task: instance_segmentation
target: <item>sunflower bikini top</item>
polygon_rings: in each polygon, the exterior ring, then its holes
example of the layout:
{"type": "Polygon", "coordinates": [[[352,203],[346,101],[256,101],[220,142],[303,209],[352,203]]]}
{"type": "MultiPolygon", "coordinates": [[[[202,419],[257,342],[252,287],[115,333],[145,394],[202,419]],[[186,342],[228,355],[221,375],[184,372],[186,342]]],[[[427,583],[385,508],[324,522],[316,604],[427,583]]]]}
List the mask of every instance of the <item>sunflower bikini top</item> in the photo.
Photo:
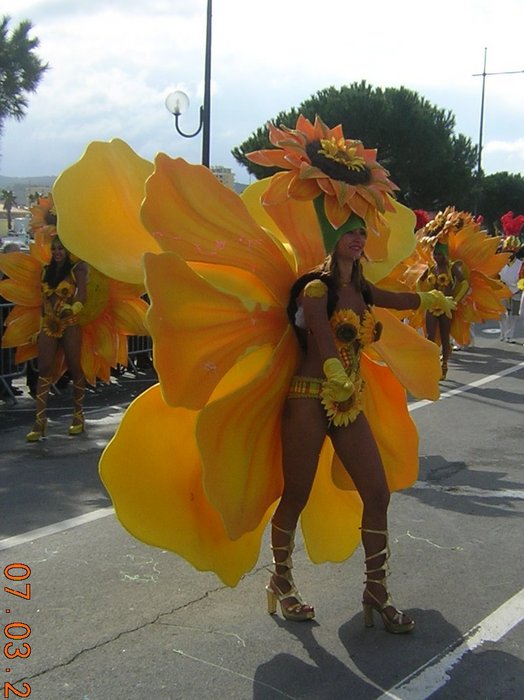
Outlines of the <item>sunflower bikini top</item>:
{"type": "Polygon", "coordinates": [[[56,285],[56,287],[53,287],[43,280],[46,268],[44,268],[42,275],[41,289],[42,295],[46,300],[50,299],[53,295],[57,296],[60,301],[65,302],[74,297],[77,287],[76,279],[74,273],[74,268],[72,268],[65,278],[56,285]]]}
{"type": "MultiPolygon", "coordinates": [[[[362,316],[348,308],[342,308],[334,311],[329,319],[338,351],[346,367],[352,366],[356,357],[360,355],[362,348],[380,339],[383,324],[376,320],[371,309],[368,305],[362,316]]],[[[317,279],[307,283],[305,293],[311,296],[323,296],[326,292],[326,285],[321,281],[317,279]]],[[[303,307],[299,306],[295,318],[295,324],[300,328],[305,329],[305,323],[303,307]]]]}

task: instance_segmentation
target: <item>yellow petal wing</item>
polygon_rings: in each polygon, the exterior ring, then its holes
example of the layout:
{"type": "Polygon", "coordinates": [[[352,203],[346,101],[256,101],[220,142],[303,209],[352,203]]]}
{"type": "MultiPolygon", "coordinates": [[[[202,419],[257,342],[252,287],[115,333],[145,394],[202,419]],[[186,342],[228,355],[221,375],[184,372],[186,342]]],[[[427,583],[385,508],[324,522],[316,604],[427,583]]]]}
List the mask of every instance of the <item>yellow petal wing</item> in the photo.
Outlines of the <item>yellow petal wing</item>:
{"type": "Polygon", "coordinates": [[[146,283],[151,304],[147,317],[147,324],[153,338],[155,365],[159,375],[165,400],[170,405],[181,405],[195,409],[203,406],[220,380],[231,368],[237,359],[261,345],[277,345],[287,324],[284,308],[269,306],[267,292],[262,284],[254,278],[244,281],[244,273],[231,268],[220,270],[219,266],[210,266],[205,270],[215,285],[195,272],[177,254],[145,255],[146,283]],[[222,291],[219,286],[228,284],[232,292],[222,291]],[[243,288],[251,295],[243,297],[240,293],[243,288]]]}
{"type": "Polygon", "coordinates": [[[188,164],[182,159],[172,159],[160,153],[155,160],[155,172],[147,183],[147,196],[142,209],[142,218],[148,229],[153,232],[164,251],[175,252],[188,262],[203,262],[240,268],[253,274],[271,291],[276,299],[285,300],[293,280],[291,268],[281,264],[286,257],[282,244],[260,227],[249,213],[241,198],[218,181],[208,168],[188,164]],[[275,268],[279,268],[280,274],[275,275],[275,268]]]}
{"type": "Polygon", "coordinates": [[[170,408],[163,402],[158,385],[141,394],[127,410],[115,436],[104,451],[100,463],[101,479],[111,495],[117,515],[125,528],[134,536],[151,545],[168,549],[183,557],[199,570],[215,572],[227,586],[235,586],[243,574],[252,569],[257,562],[261,539],[269,514],[262,521],[257,529],[233,541],[227,535],[220,515],[209,503],[203,487],[200,460],[194,436],[197,413],[188,410],[170,408]]]}
{"type": "MultiPolygon", "coordinates": [[[[267,359],[262,369],[250,383],[241,387],[235,392],[228,391],[222,398],[211,402],[201,411],[197,425],[197,439],[204,467],[204,485],[210,501],[221,514],[228,532],[233,539],[257,527],[268,509],[280,495],[282,486],[280,429],[282,408],[292,374],[296,365],[297,345],[292,329],[289,328],[277,349],[266,348],[260,353],[267,359]]],[[[253,362],[263,360],[252,355],[245,359],[253,362]]],[[[227,377],[225,381],[237,381],[235,376],[227,377]]],[[[238,365],[232,374],[243,370],[238,365]]]]}
{"type": "Polygon", "coordinates": [[[86,260],[106,275],[115,279],[140,284],[143,280],[141,260],[144,251],[159,252],[159,245],[144,227],[140,218],[140,207],[145,195],[145,181],[153,170],[153,164],[139,157],[125,142],[115,139],[109,142],[94,142],[89,145],[80,160],[62,172],[53,186],[53,197],[58,217],[58,232],[66,247],[81,259],[86,260]]]}

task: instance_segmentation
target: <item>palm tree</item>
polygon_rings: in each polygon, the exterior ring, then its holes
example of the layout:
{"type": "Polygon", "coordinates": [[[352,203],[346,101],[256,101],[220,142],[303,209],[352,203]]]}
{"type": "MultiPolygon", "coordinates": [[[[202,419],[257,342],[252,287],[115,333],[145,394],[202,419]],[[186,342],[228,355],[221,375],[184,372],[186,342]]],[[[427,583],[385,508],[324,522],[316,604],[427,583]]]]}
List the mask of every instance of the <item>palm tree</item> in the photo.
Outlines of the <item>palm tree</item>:
{"type": "Polygon", "coordinates": [[[43,75],[48,69],[48,64],[43,64],[35,52],[39,44],[38,38],[30,38],[29,33],[33,27],[29,20],[23,20],[8,33],[11,18],[4,15],[0,21],[0,136],[4,120],[10,116],[18,120],[24,118],[28,104],[28,94],[36,91],[38,85],[43,75]]]}
{"type": "Polygon", "coordinates": [[[34,205],[38,204],[40,198],[44,197],[44,192],[34,191],[28,195],[28,201],[30,205],[34,205]]]}
{"type": "Polygon", "coordinates": [[[3,203],[3,209],[7,214],[7,219],[8,231],[11,231],[12,227],[12,210],[17,204],[16,197],[12,190],[3,189],[0,195],[0,199],[3,203]]]}

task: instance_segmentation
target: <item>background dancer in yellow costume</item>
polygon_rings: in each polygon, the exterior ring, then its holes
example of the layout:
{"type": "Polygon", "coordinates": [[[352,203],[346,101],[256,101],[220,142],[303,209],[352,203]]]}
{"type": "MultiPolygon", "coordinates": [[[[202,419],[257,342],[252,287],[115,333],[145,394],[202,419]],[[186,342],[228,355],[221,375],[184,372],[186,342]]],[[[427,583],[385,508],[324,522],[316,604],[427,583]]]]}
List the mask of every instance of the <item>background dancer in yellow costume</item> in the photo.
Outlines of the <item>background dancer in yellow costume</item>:
{"type": "MultiPolygon", "coordinates": [[[[453,297],[457,305],[467,292],[469,285],[463,274],[462,265],[459,261],[450,261],[448,245],[438,240],[434,245],[433,252],[434,264],[425,271],[419,281],[418,286],[420,290],[428,291],[434,289],[453,297]]],[[[451,343],[451,326],[452,318],[447,316],[438,310],[427,310],[425,318],[426,333],[429,340],[436,343],[440,337],[442,352],[441,366],[442,370],[442,379],[446,379],[448,368],[448,362],[452,352],[451,343]]]]}
{"type": "Polygon", "coordinates": [[[56,234],[51,241],[51,262],[42,269],[42,316],[40,332],[38,338],[38,369],[39,373],[36,389],[36,419],[32,429],[26,436],[27,441],[34,442],[47,434],[47,418],[46,414],[49,391],[52,383],[54,361],[60,344],[62,345],[67,365],[73,384],[73,397],[74,409],[72,422],[69,428],[69,435],[78,435],[84,431],[83,407],[85,388],[85,380],[80,361],[82,331],[78,323],[78,315],[86,301],[88,268],[84,261],[73,262],[68,251],[64,247],[56,234]]]}

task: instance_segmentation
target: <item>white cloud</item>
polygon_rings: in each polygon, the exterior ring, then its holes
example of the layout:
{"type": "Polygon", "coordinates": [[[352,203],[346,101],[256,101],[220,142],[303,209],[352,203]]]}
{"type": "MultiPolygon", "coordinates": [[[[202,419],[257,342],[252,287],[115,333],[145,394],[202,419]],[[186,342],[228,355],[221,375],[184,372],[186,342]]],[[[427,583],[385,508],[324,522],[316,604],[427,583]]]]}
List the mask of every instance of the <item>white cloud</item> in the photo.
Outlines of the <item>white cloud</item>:
{"type": "MultiPolygon", "coordinates": [[[[233,168],[242,182],[248,178],[231,157],[230,150],[276,114],[297,105],[321,89],[364,80],[375,87],[402,86],[413,89],[439,107],[451,110],[456,115],[457,131],[478,142],[481,78],[472,75],[483,71],[484,47],[488,46],[488,73],[522,69],[521,29],[524,24],[524,3],[520,0],[462,0],[442,0],[428,22],[422,20],[419,0],[377,1],[357,7],[346,0],[326,0],[319,6],[296,0],[217,0],[213,3],[212,48],[211,162],[233,168]]],[[[201,138],[184,139],[176,134],[163,102],[168,91],[183,88],[190,96],[191,106],[180,123],[190,133],[197,127],[203,90],[206,13],[206,0],[144,0],[140,5],[121,0],[17,0],[12,24],[29,17],[40,40],[39,54],[51,67],[30,103],[27,117],[22,122],[6,121],[0,147],[0,173],[8,175],[56,174],[80,156],[90,140],[125,139],[142,157],[151,158],[160,150],[199,162],[201,138]]],[[[524,101],[514,96],[524,94],[524,74],[486,76],[483,167],[524,173],[522,151],[490,148],[493,142],[516,143],[521,138],[524,101]]]]}

